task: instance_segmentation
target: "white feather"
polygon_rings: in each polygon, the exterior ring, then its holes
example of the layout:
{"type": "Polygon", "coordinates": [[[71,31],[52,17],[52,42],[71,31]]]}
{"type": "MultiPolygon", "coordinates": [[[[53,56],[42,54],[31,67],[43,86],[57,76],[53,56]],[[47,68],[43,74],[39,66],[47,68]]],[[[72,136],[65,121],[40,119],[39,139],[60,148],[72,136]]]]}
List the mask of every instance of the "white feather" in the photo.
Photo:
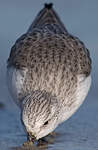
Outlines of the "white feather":
{"type": "Polygon", "coordinates": [[[26,75],[27,70],[26,72],[26,70],[22,70],[22,71],[13,67],[12,67],[8,69],[7,72],[7,77],[8,87],[12,97],[18,105],[19,101],[17,100],[19,100],[19,96],[21,92],[22,87],[23,89],[23,85],[26,75]]]}
{"type": "Polygon", "coordinates": [[[76,111],[81,105],[85,99],[87,95],[90,88],[91,82],[91,76],[90,75],[87,77],[86,77],[83,75],[78,75],[77,78],[77,82],[78,80],[77,84],[76,97],[76,99],[73,104],[71,108],[72,109],[69,109],[63,108],[60,114],[60,119],[61,117],[60,122],[61,123],[66,120],[73,115],[76,111]]]}

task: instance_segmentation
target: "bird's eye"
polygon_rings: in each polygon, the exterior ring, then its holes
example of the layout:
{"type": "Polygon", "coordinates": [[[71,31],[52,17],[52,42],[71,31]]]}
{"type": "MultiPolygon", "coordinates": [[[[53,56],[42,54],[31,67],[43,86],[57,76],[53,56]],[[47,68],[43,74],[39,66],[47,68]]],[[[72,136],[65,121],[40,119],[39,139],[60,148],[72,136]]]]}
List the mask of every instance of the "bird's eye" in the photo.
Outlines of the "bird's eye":
{"type": "Polygon", "coordinates": [[[46,125],[48,124],[48,121],[47,121],[43,124],[46,125]]]}

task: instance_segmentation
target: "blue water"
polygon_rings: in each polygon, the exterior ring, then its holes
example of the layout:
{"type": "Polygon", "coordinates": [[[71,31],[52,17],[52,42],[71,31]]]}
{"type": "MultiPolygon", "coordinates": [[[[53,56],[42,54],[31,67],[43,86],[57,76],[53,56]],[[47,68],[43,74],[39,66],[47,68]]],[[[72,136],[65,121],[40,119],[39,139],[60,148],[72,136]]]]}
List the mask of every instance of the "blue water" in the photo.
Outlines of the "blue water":
{"type": "MultiPolygon", "coordinates": [[[[98,65],[97,67],[98,61],[98,18],[98,0],[88,0],[84,1],[76,0],[75,1],[71,0],[68,1],[64,0],[60,1],[54,0],[54,7],[63,21],[67,28],[69,32],[79,37],[85,44],[90,50],[91,56],[93,61],[92,68],[92,86],[88,96],[84,103],[78,111],[68,120],[57,128],[56,131],[60,134],[54,138],[53,144],[49,144],[48,147],[49,150],[98,150],[98,65]]],[[[14,147],[20,147],[20,150],[22,150],[21,146],[26,139],[26,135],[21,124],[20,119],[20,114],[19,110],[12,100],[8,92],[6,85],[6,76],[5,78],[6,70],[6,61],[8,57],[11,47],[14,43],[17,38],[26,31],[39,10],[42,8],[45,1],[39,0],[34,1],[30,0],[29,1],[23,0],[19,0],[15,1],[11,0],[7,1],[3,0],[4,1],[0,0],[0,100],[4,105],[4,107],[0,108],[0,150],[6,150],[10,149],[14,147]]]]}

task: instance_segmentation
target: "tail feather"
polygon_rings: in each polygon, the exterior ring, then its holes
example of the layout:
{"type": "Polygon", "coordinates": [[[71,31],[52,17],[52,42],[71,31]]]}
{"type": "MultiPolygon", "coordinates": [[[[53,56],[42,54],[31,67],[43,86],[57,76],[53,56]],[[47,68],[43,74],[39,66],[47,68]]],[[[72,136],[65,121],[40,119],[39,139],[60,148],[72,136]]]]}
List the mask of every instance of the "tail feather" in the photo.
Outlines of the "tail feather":
{"type": "Polygon", "coordinates": [[[52,3],[48,4],[45,4],[45,7],[39,12],[34,21],[31,25],[29,29],[28,28],[28,32],[30,32],[35,28],[40,28],[44,26],[46,24],[56,24],[60,26],[58,27],[61,27],[65,32],[66,30],[66,29],[60,19],[58,15],[55,11],[52,6],[52,3]]]}

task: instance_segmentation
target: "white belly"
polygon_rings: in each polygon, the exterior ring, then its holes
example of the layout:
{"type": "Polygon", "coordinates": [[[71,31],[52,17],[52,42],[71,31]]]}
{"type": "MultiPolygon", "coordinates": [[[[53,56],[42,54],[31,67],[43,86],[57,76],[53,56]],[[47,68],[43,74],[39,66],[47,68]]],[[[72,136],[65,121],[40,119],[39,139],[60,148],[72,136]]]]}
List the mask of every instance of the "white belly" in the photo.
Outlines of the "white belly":
{"type": "Polygon", "coordinates": [[[21,71],[21,70],[13,68],[14,67],[12,67],[8,69],[7,72],[7,79],[8,87],[12,97],[19,106],[19,98],[21,97],[19,97],[21,94],[23,88],[23,84],[26,76],[26,70],[21,71]]]}
{"type": "Polygon", "coordinates": [[[73,115],[76,111],[81,105],[85,99],[87,95],[90,88],[91,82],[91,76],[89,76],[85,78],[84,75],[79,75],[77,78],[78,82],[77,83],[77,89],[75,95],[76,99],[71,107],[72,108],[69,108],[65,109],[67,108],[62,109],[62,111],[60,115],[60,119],[61,117],[60,122],[60,123],[66,120],[73,115]]]}

